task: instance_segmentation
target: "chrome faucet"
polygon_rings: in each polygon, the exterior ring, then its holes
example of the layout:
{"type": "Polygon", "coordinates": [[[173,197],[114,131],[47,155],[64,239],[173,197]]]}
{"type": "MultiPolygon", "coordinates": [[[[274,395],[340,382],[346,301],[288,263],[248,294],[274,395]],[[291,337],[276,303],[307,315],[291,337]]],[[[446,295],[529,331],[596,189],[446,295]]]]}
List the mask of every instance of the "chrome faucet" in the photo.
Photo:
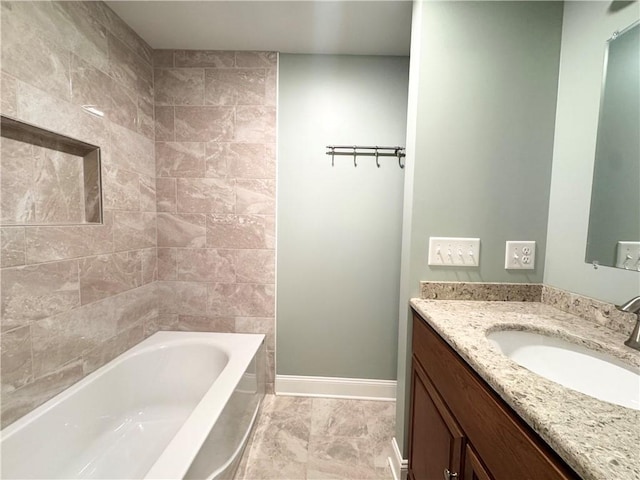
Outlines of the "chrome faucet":
{"type": "Polygon", "coordinates": [[[621,311],[631,313],[635,313],[637,317],[637,321],[635,326],[629,338],[624,344],[628,346],[637,350],[640,350],[640,296],[636,296],[622,305],[616,306],[617,309],[621,311]]]}

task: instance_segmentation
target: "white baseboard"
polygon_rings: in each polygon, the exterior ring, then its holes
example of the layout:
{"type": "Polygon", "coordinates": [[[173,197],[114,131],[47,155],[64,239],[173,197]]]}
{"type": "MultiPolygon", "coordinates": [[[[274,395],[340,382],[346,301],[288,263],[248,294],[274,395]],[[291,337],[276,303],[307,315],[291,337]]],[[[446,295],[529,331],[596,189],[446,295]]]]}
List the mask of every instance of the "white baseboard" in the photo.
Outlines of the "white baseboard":
{"type": "Polygon", "coordinates": [[[387,380],[354,379],[348,378],[277,375],[275,379],[275,394],[280,395],[344,398],[394,401],[396,397],[396,381],[387,380]]]}
{"type": "Polygon", "coordinates": [[[403,458],[399,448],[395,436],[392,440],[392,450],[393,452],[391,457],[388,458],[394,480],[406,480],[408,475],[408,460],[403,458]]]}

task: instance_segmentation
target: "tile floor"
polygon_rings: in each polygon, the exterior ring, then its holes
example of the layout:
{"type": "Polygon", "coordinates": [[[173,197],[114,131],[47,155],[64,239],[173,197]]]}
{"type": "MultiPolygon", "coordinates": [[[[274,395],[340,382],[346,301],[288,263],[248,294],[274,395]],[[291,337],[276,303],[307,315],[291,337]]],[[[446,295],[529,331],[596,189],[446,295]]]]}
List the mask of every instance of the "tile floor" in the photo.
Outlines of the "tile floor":
{"type": "Polygon", "coordinates": [[[395,402],[350,400],[266,395],[253,435],[248,443],[234,480],[320,480],[329,479],[362,480],[393,479],[387,460],[391,453],[391,440],[394,434],[395,422],[395,402]]]}

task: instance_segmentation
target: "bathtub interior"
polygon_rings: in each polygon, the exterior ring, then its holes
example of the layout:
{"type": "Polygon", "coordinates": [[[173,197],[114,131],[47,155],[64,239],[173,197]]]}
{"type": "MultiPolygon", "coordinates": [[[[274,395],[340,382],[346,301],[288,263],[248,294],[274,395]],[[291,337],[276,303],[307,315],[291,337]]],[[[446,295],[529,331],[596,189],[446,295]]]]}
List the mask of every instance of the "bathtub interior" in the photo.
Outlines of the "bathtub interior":
{"type": "Polygon", "coordinates": [[[229,362],[229,355],[222,350],[192,339],[161,347],[141,348],[133,354],[126,354],[93,373],[100,381],[93,381],[88,377],[22,419],[2,431],[2,478],[142,478],[168,445],[229,362]]]}

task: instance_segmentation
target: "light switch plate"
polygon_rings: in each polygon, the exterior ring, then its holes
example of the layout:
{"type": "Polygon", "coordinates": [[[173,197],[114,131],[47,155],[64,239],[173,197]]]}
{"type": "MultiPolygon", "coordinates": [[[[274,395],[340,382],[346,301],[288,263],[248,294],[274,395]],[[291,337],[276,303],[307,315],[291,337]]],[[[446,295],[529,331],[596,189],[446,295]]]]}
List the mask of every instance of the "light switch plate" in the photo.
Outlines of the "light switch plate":
{"type": "Polygon", "coordinates": [[[617,250],[616,267],[621,268],[640,271],[640,242],[632,241],[617,241],[617,250]]]}
{"type": "Polygon", "coordinates": [[[507,241],[505,251],[505,269],[516,270],[531,270],[535,269],[535,241],[507,241]]]}
{"type": "Polygon", "coordinates": [[[479,267],[480,243],[480,238],[442,237],[430,237],[429,242],[429,247],[428,264],[432,266],[465,267],[479,267]]]}

